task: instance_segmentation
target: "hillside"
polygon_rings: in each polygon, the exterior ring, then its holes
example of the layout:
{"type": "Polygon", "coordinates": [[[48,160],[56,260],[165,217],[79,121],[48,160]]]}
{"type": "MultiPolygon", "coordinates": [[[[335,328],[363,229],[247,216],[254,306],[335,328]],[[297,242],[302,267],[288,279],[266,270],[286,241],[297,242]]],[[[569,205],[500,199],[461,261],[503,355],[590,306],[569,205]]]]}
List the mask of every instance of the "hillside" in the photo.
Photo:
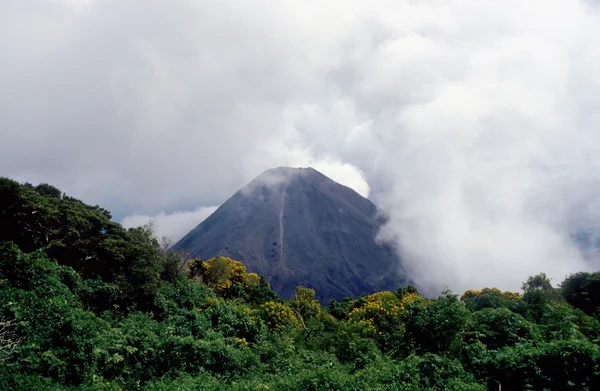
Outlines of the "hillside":
{"type": "Polygon", "coordinates": [[[221,255],[241,260],[250,271],[264,275],[275,291],[287,299],[291,298],[297,284],[316,289],[320,302],[326,303],[331,299],[340,299],[405,286],[407,282],[401,261],[390,247],[375,240],[382,223],[376,206],[353,190],[334,181],[312,168],[305,169],[281,167],[265,172],[237,192],[210,216],[177,243],[177,247],[190,252],[192,256],[207,259],[221,255]]]}
{"type": "Polygon", "coordinates": [[[314,289],[297,286],[292,300],[281,300],[262,277],[247,270],[242,263],[228,258],[192,259],[182,268],[183,255],[161,244],[148,227],[126,229],[111,220],[109,211],[77,200],[46,184],[31,186],[0,177],[0,390],[27,391],[208,390],[342,391],[375,390],[477,391],[490,390],[596,390],[600,388],[600,273],[580,273],[570,276],[556,289],[544,274],[532,276],[523,285],[523,292],[505,292],[494,288],[466,291],[460,297],[447,290],[434,300],[423,297],[411,286],[318,305],[314,289]]]}

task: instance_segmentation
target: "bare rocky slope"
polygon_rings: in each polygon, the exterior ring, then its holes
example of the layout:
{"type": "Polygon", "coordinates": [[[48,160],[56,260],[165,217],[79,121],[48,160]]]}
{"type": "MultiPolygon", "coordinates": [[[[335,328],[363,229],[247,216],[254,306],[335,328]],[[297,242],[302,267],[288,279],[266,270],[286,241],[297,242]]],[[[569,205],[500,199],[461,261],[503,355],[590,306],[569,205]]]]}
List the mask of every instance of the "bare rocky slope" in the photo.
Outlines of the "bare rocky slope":
{"type": "Polygon", "coordinates": [[[334,181],[312,168],[294,168],[280,167],[265,172],[236,193],[204,221],[178,242],[176,246],[190,252],[192,256],[207,259],[220,255],[242,261],[250,271],[264,275],[275,291],[285,298],[292,297],[296,286],[301,285],[315,289],[319,300],[323,303],[336,299],[396,288],[407,283],[399,258],[390,246],[378,243],[375,238],[384,220],[378,216],[376,205],[353,190],[334,181]]]}

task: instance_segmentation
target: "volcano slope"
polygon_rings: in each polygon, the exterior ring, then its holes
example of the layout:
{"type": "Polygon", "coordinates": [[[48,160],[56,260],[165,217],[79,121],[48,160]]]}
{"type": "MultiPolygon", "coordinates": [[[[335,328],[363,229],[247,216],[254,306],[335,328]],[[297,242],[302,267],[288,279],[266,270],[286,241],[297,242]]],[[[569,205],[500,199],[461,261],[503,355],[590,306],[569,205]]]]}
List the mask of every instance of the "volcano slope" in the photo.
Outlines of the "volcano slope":
{"type": "Polygon", "coordinates": [[[391,246],[376,241],[376,236],[384,221],[374,204],[351,189],[334,181],[312,168],[295,168],[282,167],[266,171],[236,193],[207,218],[177,243],[176,247],[190,252],[191,256],[207,259],[220,255],[229,257],[243,262],[249,271],[264,275],[274,290],[287,299],[292,298],[296,286],[300,285],[315,289],[319,302],[325,303],[332,299],[340,300],[345,297],[356,297],[362,294],[398,288],[408,282],[400,260],[391,246]]]}

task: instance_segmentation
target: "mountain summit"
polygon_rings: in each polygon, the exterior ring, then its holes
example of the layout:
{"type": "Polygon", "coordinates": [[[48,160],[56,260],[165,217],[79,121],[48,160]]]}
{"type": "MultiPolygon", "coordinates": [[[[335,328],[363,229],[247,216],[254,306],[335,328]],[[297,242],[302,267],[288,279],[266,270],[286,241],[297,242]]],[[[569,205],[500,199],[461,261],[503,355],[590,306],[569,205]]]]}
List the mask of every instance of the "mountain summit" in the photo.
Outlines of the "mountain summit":
{"type": "Polygon", "coordinates": [[[334,181],[312,168],[295,168],[281,167],[266,171],[236,193],[200,224],[177,243],[177,247],[191,252],[191,256],[206,259],[221,255],[242,261],[249,271],[264,275],[275,291],[285,298],[291,298],[297,284],[315,289],[319,300],[324,303],[331,299],[340,299],[383,290],[394,289],[407,282],[401,272],[401,262],[391,247],[377,242],[375,238],[383,222],[374,204],[351,189],[334,181]]]}

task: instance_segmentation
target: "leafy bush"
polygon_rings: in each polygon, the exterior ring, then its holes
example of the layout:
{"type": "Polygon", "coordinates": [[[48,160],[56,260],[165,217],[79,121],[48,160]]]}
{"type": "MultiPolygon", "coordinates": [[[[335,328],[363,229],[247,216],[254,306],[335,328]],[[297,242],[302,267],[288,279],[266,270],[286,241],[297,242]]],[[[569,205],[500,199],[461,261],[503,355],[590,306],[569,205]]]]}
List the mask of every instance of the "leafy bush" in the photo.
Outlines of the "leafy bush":
{"type": "Polygon", "coordinates": [[[260,306],[260,315],[262,319],[269,328],[271,330],[275,332],[282,333],[287,331],[300,329],[301,325],[296,315],[291,308],[284,304],[272,302],[268,302],[260,306]]]}
{"type": "Polygon", "coordinates": [[[496,288],[484,288],[480,290],[466,290],[461,297],[461,302],[462,300],[470,311],[478,311],[487,308],[505,308],[519,314],[524,315],[526,310],[526,304],[523,302],[522,297],[519,293],[507,291],[503,292],[496,288]]]}
{"type": "Polygon", "coordinates": [[[593,273],[583,272],[579,272],[571,275],[564,280],[561,285],[563,298],[572,306],[581,310],[589,315],[596,313],[600,305],[600,272],[593,273]]]}
{"type": "Polygon", "coordinates": [[[474,313],[472,317],[474,331],[478,334],[480,341],[486,345],[487,349],[492,350],[507,346],[511,346],[518,343],[535,340],[537,338],[534,326],[520,315],[516,314],[505,308],[488,308],[474,313]]]}
{"type": "Polygon", "coordinates": [[[409,391],[424,390],[463,390],[484,391],[484,387],[478,384],[473,376],[465,370],[459,361],[432,354],[426,354],[422,356],[412,355],[398,361],[387,359],[380,360],[361,371],[357,376],[361,389],[378,390],[405,390],[409,391]]]}
{"type": "Polygon", "coordinates": [[[526,280],[523,295],[491,288],[465,292],[460,300],[448,290],[435,300],[424,298],[412,287],[331,302],[327,310],[321,308],[312,289],[297,287],[294,299],[284,302],[273,292],[264,277],[247,272],[243,264],[225,257],[190,261],[190,275],[183,270],[182,255],[157,240],[150,226],[126,229],[111,221],[109,212],[68,197],[50,185],[31,186],[0,178],[0,389],[93,391],[108,390],[445,390],[528,389],[594,390],[600,388],[600,327],[597,298],[597,273],[578,273],[567,278],[560,289],[552,287],[549,278],[541,273],[526,280]]]}
{"type": "Polygon", "coordinates": [[[458,352],[462,347],[464,333],[470,320],[470,313],[464,305],[457,297],[448,292],[436,300],[429,302],[421,300],[414,300],[407,303],[402,314],[406,332],[404,345],[406,352],[432,353],[447,352],[458,352]]]}
{"type": "Polygon", "coordinates": [[[549,343],[544,343],[536,346],[529,344],[519,344],[513,347],[508,347],[491,356],[489,365],[494,378],[501,383],[503,389],[529,389],[540,390],[544,389],[577,390],[596,390],[600,385],[600,368],[599,364],[600,354],[598,346],[585,341],[556,341],[549,343]]]}

